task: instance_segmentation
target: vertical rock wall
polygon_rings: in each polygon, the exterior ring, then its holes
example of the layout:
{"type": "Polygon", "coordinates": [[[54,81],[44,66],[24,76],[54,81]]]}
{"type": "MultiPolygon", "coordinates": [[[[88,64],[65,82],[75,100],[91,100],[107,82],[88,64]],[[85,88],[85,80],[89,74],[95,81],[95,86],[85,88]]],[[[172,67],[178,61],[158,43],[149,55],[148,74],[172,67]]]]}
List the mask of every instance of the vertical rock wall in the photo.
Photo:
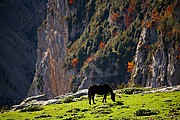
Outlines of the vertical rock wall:
{"type": "Polygon", "coordinates": [[[68,23],[64,18],[68,12],[65,2],[65,0],[62,0],[58,1],[49,1],[47,5],[47,9],[48,15],[47,13],[47,18],[41,26],[38,31],[38,46],[37,55],[36,72],[33,83],[29,91],[29,95],[35,95],[43,93],[45,93],[50,97],[56,96],[60,94],[62,94],[69,91],[70,87],[69,80],[68,82],[67,76],[63,67],[66,55],[66,44],[68,37],[68,23]]]}

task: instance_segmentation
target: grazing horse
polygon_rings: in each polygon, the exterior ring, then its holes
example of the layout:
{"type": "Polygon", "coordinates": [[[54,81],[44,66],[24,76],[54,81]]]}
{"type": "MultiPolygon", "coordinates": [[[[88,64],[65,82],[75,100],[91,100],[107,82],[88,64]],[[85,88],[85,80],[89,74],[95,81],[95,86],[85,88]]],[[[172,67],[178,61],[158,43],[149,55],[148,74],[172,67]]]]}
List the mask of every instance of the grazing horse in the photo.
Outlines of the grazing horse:
{"type": "Polygon", "coordinates": [[[94,102],[94,98],[95,94],[102,95],[104,95],[103,101],[101,101],[106,103],[106,97],[109,92],[111,94],[111,98],[114,103],[115,101],[115,94],[114,94],[112,89],[109,84],[105,84],[97,85],[99,84],[95,84],[90,86],[89,85],[88,92],[88,96],[90,106],[91,104],[91,97],[93,101],[93,104],[97,104],[94,102]]]}

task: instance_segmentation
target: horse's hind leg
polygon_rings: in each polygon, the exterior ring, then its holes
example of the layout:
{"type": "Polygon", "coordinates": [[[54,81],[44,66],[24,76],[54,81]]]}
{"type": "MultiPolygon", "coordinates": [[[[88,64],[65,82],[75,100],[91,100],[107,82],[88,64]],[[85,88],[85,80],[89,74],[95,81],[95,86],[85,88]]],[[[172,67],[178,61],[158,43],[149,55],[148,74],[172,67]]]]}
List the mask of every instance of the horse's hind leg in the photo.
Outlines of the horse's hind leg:
{"type": "Polygon", "coordinates": [[[95,94],[93,95],[92,96],[93,104],[96,104],[94,100],[94,98],[95,94]]]}
{"type": "Polygon", "coordinates": [[[91,105],[91,95],[88,95],[89,104],[91,105]]]}

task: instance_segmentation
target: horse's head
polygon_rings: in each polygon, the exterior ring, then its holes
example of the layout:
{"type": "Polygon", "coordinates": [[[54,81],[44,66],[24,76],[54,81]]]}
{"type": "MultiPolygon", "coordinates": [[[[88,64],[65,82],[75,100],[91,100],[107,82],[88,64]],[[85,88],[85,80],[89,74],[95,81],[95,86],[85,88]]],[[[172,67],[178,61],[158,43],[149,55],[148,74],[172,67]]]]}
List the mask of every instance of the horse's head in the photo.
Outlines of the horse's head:
{"type": "Polygon", "coordinates": [[[115,94],[113,93],[112,92],[111,97],[112,101],[115,102],[115,94]]]}

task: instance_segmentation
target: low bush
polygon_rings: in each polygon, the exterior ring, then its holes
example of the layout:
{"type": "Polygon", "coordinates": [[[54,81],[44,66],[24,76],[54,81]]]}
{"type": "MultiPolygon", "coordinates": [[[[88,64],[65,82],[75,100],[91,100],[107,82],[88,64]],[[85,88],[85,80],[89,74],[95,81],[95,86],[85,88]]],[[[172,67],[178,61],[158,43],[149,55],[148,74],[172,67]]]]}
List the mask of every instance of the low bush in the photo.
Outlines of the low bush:
{"type": "Polygon", "coordinates": [[[135,113],[136,116],[144,116],[157,115],[159,112],[157,110],[143,109],[138,109],[135,113]]]}
{"type": "Polygon", "coordinates": [[[73,108],[67,111],[69,113],[76,113],[80,111],[80,109],[78,108],[73,108]]]}
{"type": "Polygon", "coordinates": [[[68,103],[74,102],[74,96],[69,96],[63,99],[60,99],[57,103],[57,104],[68,103]]]}
{"type": "Polygon", "coordinates": [[[51,115],[47,114],[41,114],[34,117],[34,118],[38,119],[36,118],[42,118],[53,117],[51,115]]]}
{"type": "Polygon", "coordinates": [[[24,108],[21,110],[19,111],[22,112],[30,112],[43,110],[43,107],[39,105],[32,105],[28,106],[24,108]]]}
{"type": "Polygon", "coordinates": [[[3,113],[10,110],[10,107],[8,106],[4,106],[0,108],[0,113],[3,113]]]}
{"type": "Polygon", "coordinates": [[[74,96],[69,96],[64,99],[64,103],[67,103],[74,102],[74,96]]]}
{"type": "Polygon", "coordinates": [[[126,94],[130,94],[141,93],[144,91],[142,88],[125,88],[127,89],[123,89],[122,92],[122,93],[126,94]]]}

